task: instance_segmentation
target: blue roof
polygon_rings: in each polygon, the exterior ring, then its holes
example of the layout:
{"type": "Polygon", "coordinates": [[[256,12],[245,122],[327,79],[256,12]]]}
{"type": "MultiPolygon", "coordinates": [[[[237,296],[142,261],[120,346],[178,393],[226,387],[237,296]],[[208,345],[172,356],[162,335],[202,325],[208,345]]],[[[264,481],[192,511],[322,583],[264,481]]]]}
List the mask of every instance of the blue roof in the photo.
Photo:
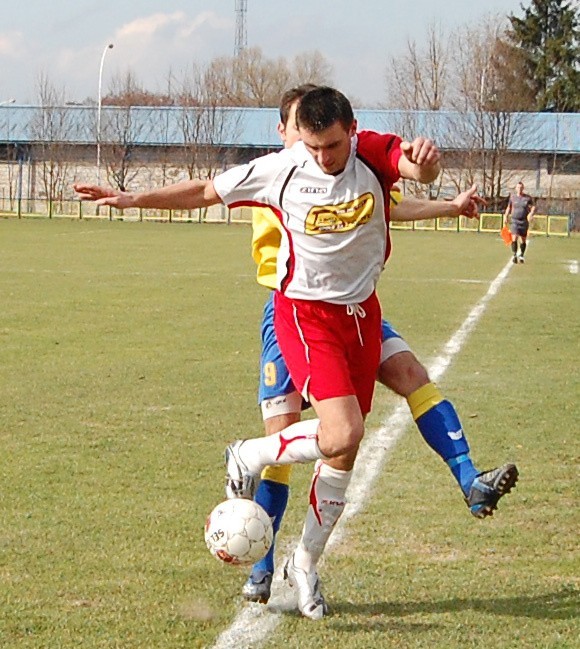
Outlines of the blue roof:
{"type": "MultiPolygon", "coordinates": [[[[105,106],[101,112],[101,142],[118,141],[118,133],[128,132],[130,141],[142,145],[181,145],[190,140],[229,147],[272,149],[281,147],[276,127],[278,120],[278,110],[273,108],[222,108],[142,107],[122,108],[105,106]],[[214,124],[213,130],[207,126],[210,122],[214,124]]],[[[47,107],[6,105],[0,107],[0,143],[37,143],[49,140],[56,140],[79,144],[94,144],[96,140],[97,122],[97,108],[84,106],[47,107]]],[[[478,119],[494,120],[495,116],[447,111],[410,111],[362,109],[355,111],[360,128],[404,134],[408,136],[421,135],[432,137],[444,151],[478,147],[478,142],[470,139],[469,133],[473,133],[478,119]]],[[[507,150],[518,152],[580,153],[580,115],[571,113],[514,113],[509,116],[511,137],[506,144],[507,150]]]]}

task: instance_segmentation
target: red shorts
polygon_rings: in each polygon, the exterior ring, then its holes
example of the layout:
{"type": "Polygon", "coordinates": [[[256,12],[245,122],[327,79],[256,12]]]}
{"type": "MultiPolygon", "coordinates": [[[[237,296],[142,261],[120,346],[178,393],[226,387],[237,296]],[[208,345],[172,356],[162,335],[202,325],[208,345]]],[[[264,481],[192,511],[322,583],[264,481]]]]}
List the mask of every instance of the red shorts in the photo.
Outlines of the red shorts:
{"type": "Polygon", "coordinates": [[[375,292],[360,305],[346,306],[319,301],[293,300],[276,291],[274,299],[274,321],[277,340],[295,386],[306,399],[310,394],[317,400],[353,395],[357,397],[363,416],[370,412],[375,382],[379,365],[382,340],[381,331],[381,309],[375,292]]]}

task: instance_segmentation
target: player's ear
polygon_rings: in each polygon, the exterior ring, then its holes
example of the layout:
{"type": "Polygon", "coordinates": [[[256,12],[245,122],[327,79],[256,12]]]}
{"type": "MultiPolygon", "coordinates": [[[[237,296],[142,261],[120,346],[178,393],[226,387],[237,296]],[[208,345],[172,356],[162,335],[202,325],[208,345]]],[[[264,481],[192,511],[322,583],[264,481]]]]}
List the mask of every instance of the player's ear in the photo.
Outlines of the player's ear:
{"type": "Polygon", "coordinates": [[[281,122],[279,122],[277,126],[277,130],[279,135],[283,142],[285,141],[285,127],[283,123],[281,122]]]}
{"type": "Polygon", "coordinates": [[[350,137],[354,136],[357,130],[358,126],[357,120],[355,119],[354,119],[350,129],[349,132],[350,137]]]}

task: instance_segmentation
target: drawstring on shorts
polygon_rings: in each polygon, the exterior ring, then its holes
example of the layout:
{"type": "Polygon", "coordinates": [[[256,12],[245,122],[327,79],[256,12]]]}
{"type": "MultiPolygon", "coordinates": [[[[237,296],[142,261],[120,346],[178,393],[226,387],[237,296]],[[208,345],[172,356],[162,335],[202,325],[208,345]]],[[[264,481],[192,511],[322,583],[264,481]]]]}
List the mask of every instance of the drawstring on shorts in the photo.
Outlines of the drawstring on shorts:
{"type": "Polygon", "coordinates": [[[357,329],[359,339],[361,346],[364,346],[364,342],[362,336],[359,323],[358,318],[366,318],[366,313],[364,309],[360,304],[356,303],[357,304],[348,304],[346,307],[347,315],[354,316],[355,321],[357,329]]]}

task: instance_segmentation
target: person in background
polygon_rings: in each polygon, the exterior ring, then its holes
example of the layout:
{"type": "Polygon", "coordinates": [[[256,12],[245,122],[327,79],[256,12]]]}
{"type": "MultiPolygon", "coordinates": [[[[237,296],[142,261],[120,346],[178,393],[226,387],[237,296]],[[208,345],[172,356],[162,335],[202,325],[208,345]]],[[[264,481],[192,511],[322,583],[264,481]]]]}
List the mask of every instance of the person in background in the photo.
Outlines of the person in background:
{"type": "Polygon", "coordinates": [[[527,245],[527,238],[529,227],[535,213],[535,206],[533,198],[524,192],[524,183],[520,181],[516,184],[515,193],[511,193],[504,215],[504,225],[508,225],[508,218],[511,217],[509,226],[512,240],[511,247],[513,256],[512,260],[514,264],[520,263],[524,263],[524,257],[527,245]],[[518,238],[519,242],[520,251],[518,256],[518,238]]]}

